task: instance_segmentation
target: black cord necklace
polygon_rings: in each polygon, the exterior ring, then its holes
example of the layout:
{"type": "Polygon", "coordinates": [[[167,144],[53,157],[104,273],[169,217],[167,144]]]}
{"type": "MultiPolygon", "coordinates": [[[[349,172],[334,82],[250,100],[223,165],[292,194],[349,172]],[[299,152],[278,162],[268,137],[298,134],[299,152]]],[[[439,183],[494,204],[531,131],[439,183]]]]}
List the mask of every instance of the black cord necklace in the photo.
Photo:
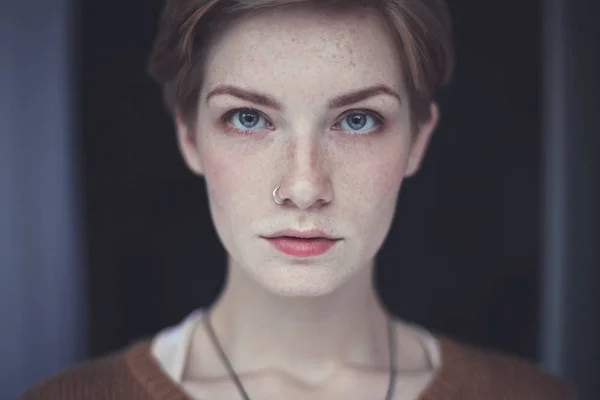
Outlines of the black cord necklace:
{"type": "MultiPolygon", "coordinates": [[[[217,351],[230,376],[244,400],[251,400],[244,388],[239,378],[235,372],[220,343],[210,321],[210,313],[204,318],[206,327],[213,345],[217,351]]],[[[385,400],[391,400],[394,393],[396,377],[395,359],[396,355],[395,336],[393,332],[393,324],[388,315],[387,322],[389,355],[389,380],[385,400]]]]}

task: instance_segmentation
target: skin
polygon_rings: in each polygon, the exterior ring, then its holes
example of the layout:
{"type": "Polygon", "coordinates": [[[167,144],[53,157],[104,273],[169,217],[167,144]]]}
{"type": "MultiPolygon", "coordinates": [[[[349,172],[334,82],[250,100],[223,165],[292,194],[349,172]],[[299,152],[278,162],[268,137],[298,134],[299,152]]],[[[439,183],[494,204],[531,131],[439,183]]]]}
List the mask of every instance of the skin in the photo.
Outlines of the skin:
{"type": "MultiPolygon", "coordinates": [[[[287,398],[384,398],[387,387],[388,354],[386,316],[373,287],[372,273],[375,257],[391,226],[402,181],[417,171],[438,120],[437,106],[431,103],[431,120],[411,131],[410,105],[396,46],[376,15],[367,11],[326,12],[300,8],[269,11],[239,19],[222,33],[206,58],[206,72],[194,126],[185,124],[180,116],[176,118],[179,146],[189,169],[206,180],[211,213],[218,234],[229,256],[228,279],[222,294],[209,311],[218,337],[251,398],[287,398]],[[332,250],[318,257],[296,258],[280,253],[261,237],[286,228],[305,230],[317,228],[340,240],[332,250]],[[390,93],[382,93],[342,107],[330,108],[332,99],[373,86],[385,86],[390,93]],[[257,104],[222,90],[224,85],[257,92],[276,100],[279,107],[257,104]],[[281,186],[279,197],[288,199],[285,205],[277,205],[270,196],[276,186],[281,186]],[[241,124],[236,109],[255,109],[246,117],[250,127],[241,124]]],[[[194,338],[185,375],[185,387],[196,398],[235,398],[236,390],[203,329],[198,329],[194,338]]],[[[398,349],[399,380],[404,383],[403,398],[413,398],[433,376],[418,332],[398,321],[395,326],[398,349]]]]}

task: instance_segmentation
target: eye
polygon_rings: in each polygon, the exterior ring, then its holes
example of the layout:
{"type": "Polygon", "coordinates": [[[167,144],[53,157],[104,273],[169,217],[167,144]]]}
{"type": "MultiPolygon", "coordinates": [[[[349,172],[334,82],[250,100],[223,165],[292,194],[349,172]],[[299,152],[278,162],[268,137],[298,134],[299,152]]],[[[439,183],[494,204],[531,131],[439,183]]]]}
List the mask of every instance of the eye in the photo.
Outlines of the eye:
{"type": "Polygon", "coordinates": [[[225,122],[230,124],[234,129],[241,131],[245,131],[265,129],[271,129],[271,124],[259,111],[252,109],[236,109],[238,110],[233,110],[225,115],[224,120],[225,122]]]}
{"type": "Polygon", "coordinates": [[[361,111],[353,111],[344,115],[340,121],[335,125],[339,129],[353,133],[361,133],[370,132],[376,129],[383,124],[382,118],[371,112],[361,111]]]}

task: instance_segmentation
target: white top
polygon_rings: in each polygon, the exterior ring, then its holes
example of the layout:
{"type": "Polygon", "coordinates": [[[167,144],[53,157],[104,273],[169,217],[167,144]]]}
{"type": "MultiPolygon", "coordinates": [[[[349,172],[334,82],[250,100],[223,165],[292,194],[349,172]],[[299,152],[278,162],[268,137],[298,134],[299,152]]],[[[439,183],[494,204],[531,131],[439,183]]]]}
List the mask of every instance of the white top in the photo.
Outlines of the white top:
{"type": "MultiPolygon", "coordinates": [[[[183,375],[194,331],[197,326],[202,320],[205,313],[203,310],[197,310],[192,313],[179,324],[169,328],[165,329],[157,334],[153,340],[151,348],[152,355],[156,360],[164,372],[176,383],[182,384],[183,375]]],[[[422,334],[425,339],[424,344],[428,357],[433,368],[436,370],[441,366],[441,358],[438,340],[426,330],[418,325],[410,324],[409,326],[422,334]]]]}

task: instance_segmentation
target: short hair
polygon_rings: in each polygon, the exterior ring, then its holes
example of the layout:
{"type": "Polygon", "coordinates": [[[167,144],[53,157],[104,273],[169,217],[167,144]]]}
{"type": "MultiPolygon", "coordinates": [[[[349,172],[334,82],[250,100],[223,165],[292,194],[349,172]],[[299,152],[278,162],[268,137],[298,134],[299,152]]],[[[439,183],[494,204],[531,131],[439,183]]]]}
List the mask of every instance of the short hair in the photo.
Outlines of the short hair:
{"type": "Polygon", "coordinates": [[[193,121],[204,74],[204,59],[212,42],[228,23],[239,17],[267,9],[296,5],[345,10],[352,7],[373,9],[380,16],[395,39],[405,76],[405,84],[410,97],[412,120],[417,124],[429,118],[429,106],[439,88],[448,83],[451,78],[454,60],[451,17],[445,0],[167,0],[160,19],[158,32],[150,57],[148,69],[150,74],[162,88],[166,108],[172,113],[177,107],[187,122],[193,121]]]}

